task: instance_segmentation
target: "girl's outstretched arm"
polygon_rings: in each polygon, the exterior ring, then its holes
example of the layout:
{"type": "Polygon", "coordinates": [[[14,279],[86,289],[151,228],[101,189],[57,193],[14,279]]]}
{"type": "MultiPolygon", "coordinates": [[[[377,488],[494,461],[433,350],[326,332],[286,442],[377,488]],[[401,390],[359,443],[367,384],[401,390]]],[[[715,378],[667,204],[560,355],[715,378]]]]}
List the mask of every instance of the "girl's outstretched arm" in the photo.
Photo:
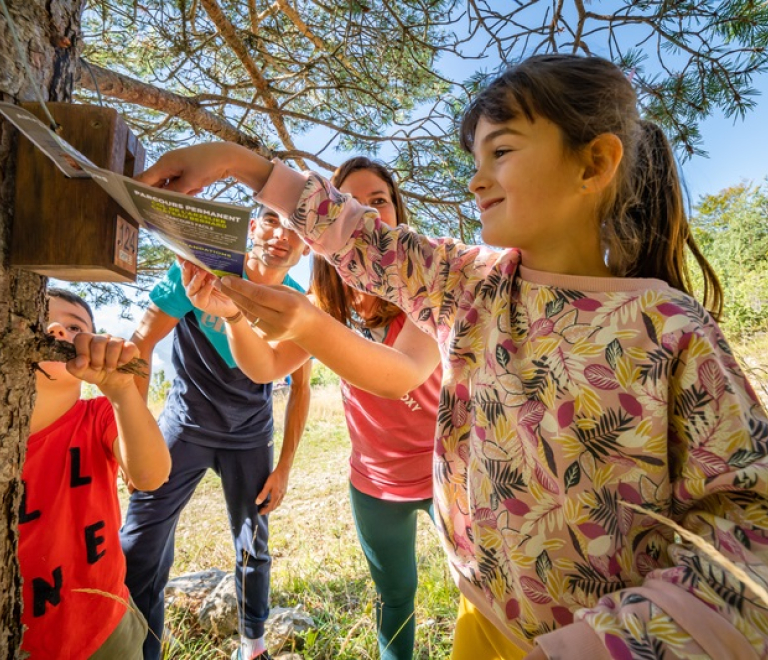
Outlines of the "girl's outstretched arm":
{"type": "Polygon", "coordinates": [[[222,283],[226,293],[251,318],[258,318],[258,328],[265,338],[282,343],[289,340],[325,364],[348,383],[382,397],[397,399],[413,390],[429,377],[440,362],[439,350],[434,340],[408,321],[392,347],[367,340],[313,305],[307,297],[287,287],[261,285],[235,278],[224,278],[222,283]]]}
{"type": "Polygon", "coordinates": [[[375,209],[361,206],[355,199],[338,191],[327,181],[315,173],[299,173],[276,161],[270,175],[256,199],[276,211],[288,226],[302,236],[313,251],[324,256],[335,268],[346,283],[358,289],[392,302],[406,313],[415,324],[441,342],[447,338],[459,307],[470,308],[480,295],[479,290],[487,280],[498,281],[493,272],[514,273],[520,257],[516,251],[499,252],[480,246],[468,246],[448,238],[434,239],[421,235],[404,225],[390,227],[381,221],[375,209]]]}
{"type": "Polygon", "coordinates": [[[186,194],[195,195],[211,184],[219,180],[232,177],[256,191],[260,191],[272,171],[272,163],[244,147],[228,142],[216,142],[196,145],[167,152],[152,166],[135,178],[145,184],[186,194]]]}
{"type": "Polygon", "coordinates": [[[313,250],[329,258],[347,284],[388,300],[400,307],[422,329],[441,341],[448,335],[457,306],[474,298],[475,292],[494,268],[515,270],[518,260],[517,253],[500,253],[487,248],[462,245],[451,239],[428,239],[402,226],[391,228],[380,221],[376,211],[362,206],[349,196],[343,195],[317,174],[296,172],[279,161],[272,163],[243,147],[229,143],[208,143],[168,152],[138,178],[142,183],[188,194],[196,194],[215,181],[231,176],[256,191],[258,200],[286,219],[289,227],[303,237],[313,250]]]}

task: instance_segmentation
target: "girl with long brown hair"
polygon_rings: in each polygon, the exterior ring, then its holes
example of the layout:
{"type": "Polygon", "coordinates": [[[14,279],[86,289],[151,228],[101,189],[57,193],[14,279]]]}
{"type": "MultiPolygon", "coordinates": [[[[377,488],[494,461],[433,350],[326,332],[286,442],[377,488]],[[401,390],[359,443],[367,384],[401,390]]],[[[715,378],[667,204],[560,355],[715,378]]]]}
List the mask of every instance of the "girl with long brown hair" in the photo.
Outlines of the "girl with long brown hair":
{"type": "MultiPolygon", "coordinates": [[[[460,135],[477,168],[468,186],[477,203],[484,241],[502,250],[419,236],[406,228],[385,226],[376,213],[347,198],[316,174],[300,174],[233,145],[204,145],[168,155],[141,178],[182,191],[199,189],[228,172],[258,191],[259,200],[280,210],[313,250],[329,259],[348,284],[390,300],[439,341],[445,371],[435,434],[434,513],[462,594],[453,652],[458,660],[514,659],[759,658],[768,656],[768,602],[762,599],[768,579],[768,418],[715,321],[723,300],[716,277],[695,246],[684,210],[681,187],[671,149],[660,129],[640,116],[632,84],[617,66],[603,58],[555,54],[530,57],[507,70],[478,95],[466,111],[460,135]],[[695,261],[705,283],[704,306],[693,298],[687,254],[695,261]]],[[[224,277],[234,299],[269,324],[280,315],[270,291],[224,277]]]]}

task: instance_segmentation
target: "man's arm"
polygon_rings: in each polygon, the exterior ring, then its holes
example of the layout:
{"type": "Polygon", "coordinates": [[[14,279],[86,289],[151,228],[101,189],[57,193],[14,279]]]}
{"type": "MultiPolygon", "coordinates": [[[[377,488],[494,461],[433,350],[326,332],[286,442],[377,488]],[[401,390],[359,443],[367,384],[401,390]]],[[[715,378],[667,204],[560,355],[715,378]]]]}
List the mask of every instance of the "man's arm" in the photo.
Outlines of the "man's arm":
{"type": "Polygon", "coordinates": [[[291,383],[285,412],[284,431],[282,446],[278,464],[265,483],[264,487],[255,502],[260,505],[271,494],[270,500],[261,511],[263,515],[276,509],[281,503],[287,491],[289,475],[299,443],[304,431],[308,415],[311,393],[310,387],[311,361],[307,361],[291,375],[291,383]]]}
{"type": "Polygon", "coordinates": [[[146,378],[136,376],[135,380],[138,391],[147,401],[151,379],[152,357],[155,346],[164,338],[171,333],[180,320],[165,313],[151,302],[144,315],[130,340],[139,348],[141,356],[148,364],[148,374],[146,378]]]}

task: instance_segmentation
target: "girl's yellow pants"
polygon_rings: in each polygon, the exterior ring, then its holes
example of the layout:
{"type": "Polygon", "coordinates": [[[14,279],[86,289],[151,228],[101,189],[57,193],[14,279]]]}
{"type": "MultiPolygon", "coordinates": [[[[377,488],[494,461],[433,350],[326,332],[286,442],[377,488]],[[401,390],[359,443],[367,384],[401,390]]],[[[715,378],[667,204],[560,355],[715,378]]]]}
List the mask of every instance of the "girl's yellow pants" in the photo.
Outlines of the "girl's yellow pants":
{"type": "Polygon", "coordinates": [[[523,660],[528,653],[521,649],[512,642],[461,594],[457,621],[455,631],[451,660],[523,660]]]}

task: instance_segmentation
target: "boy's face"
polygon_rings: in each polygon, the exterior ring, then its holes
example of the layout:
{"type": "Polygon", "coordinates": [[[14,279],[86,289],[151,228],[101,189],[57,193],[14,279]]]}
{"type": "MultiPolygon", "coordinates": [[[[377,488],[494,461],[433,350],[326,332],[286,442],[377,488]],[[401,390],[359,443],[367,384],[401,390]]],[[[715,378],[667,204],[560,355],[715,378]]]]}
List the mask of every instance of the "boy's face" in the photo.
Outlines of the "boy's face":
{"type": "MultiPolygon", "coordinates": [[[[83,307],[60,298],[52,297],[49,301],[49,310],[47,332],[56,338],[71,343],[75,335],[81,332],[95,332],[88,314],[83,307]]],[[[79,386],[80,381],[68,373],[65,362],[44,362],[43,368],[55,381],[58,386],[65,381],[71,381],[79,386]]],[[[47,382],[42,380],[38,378],[38,382],[47,382]]]]}
{"type": "Polygon", "coordinates": [[[254,244],[252,252],[256,257],[266,265],[273,268],[290,268],[296,265],[303,254],[308,254],[309,248],[296,233],[282,225],[277,214],[268,211],[259,217],[251,220],[250,236],[254,244]]]}
{"type": "Polygon", "coordinates": [[[72,342],[75,335],[81,332],[94,332],[88,313],[82,306],[62,299],[54,297],[49,299],[49,314],[47,331],[58,339],[72,342]]]}

